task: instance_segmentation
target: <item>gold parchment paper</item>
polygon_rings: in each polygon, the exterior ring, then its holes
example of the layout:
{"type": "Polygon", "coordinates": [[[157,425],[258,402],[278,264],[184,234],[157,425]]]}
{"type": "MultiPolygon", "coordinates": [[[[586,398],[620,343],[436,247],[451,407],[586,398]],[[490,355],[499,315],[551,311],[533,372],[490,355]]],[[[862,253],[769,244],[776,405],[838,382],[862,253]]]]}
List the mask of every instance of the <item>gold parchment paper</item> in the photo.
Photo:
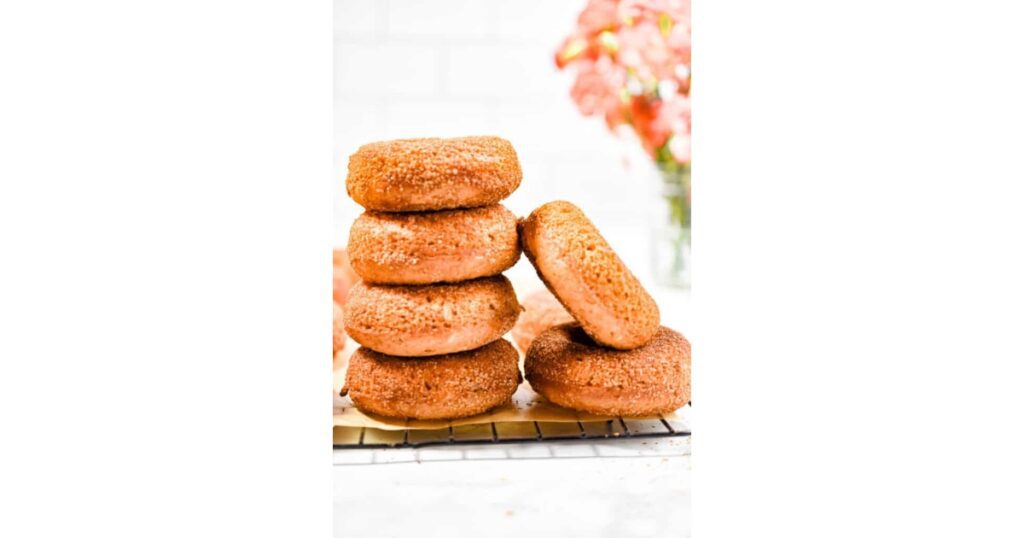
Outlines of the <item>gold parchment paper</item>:
{"type": "MultiPolygon", "coordinates": [[[[460,419],[431,421],[395,419],[365,414],[354,407],[348,397],[338,396],[342,387],[349,357],[360,345],[349,338],[344,349],[334,357],[334,409],[333,426],[366,427],[387,430],[422,429],[443,429],[453,426],[476,424],[511,422],[596,422],[619,418],[579,412],[559,407],[550,403],[533,391],[526,380],[520,385],[510,404],[497,408],[488,413],[460,419]]],[[[640,420],[645,418],[654,419],[663,418],[667,420],[681,419],[677,412],[647,417],[636,417],[640,420]]]]}

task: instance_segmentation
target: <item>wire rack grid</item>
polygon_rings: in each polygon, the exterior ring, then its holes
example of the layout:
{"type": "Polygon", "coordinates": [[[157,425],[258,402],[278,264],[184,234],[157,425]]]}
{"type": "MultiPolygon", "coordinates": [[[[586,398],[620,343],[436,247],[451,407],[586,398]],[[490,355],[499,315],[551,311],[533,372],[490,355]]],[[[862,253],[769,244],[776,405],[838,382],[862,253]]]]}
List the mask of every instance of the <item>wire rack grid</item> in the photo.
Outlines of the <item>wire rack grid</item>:
{"type": "Polygon", "coordinates": [[[621,439],[689,436],[691,432],[687,422],[675,418],[667,419],[662,416],[655,419],[637,420],[626,418],[589,422],[494,422],[450,427],[446,429],[426,430],[405,429],[401,430],[385,430],[366,427],[335,426],[333,433],[333,445],[335,449],[384,448],[410,448],[443,445],[540,442],[595,439],[621,439]]]}

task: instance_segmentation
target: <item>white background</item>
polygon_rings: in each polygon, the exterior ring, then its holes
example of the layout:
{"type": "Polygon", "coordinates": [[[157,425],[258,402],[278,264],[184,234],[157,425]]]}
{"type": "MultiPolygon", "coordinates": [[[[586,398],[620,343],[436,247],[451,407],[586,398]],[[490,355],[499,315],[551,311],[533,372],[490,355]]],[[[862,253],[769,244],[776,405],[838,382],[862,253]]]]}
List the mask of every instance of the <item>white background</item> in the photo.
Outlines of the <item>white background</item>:
{"type": "MultiPolygon", "coordinates": [[[[2,535],[8,536],[101,535],[329,536],[331,526],[327,340],[330,328],[328,244],[334,239],[331,113],[332,17],[329,3],[207,1],[160,4],[104,1],[6,4],[0,9],[0,60],[6,80],[0,91],[0,365],[2,535]]],[[[1008,3],[734,1],[718,0],[695,5],[694,157],[695,303],[694,360],[693,533],[697,536],[1020,536],[1022,371],[1021,136],[1020,14],[1008,3]]]]}

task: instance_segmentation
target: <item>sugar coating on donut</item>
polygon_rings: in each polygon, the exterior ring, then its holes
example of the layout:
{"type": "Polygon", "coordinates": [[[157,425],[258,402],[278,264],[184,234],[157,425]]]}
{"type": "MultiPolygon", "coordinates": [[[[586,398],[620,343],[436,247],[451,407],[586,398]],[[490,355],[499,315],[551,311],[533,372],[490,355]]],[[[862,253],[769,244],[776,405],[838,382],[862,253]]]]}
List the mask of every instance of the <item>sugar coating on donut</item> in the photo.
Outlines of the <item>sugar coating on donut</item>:
{"type": "Polygon", "coordinates": [[[351,288],[344,310],[346,333],[359,343],[377,351],[397,356],[425,356],[462,351],[475,348],[496,340],[511,329],[519,315],[521,309],[511,284],[505,276],[493,276],[452,284],[436,284],[417,286],[370,284],[360,281],[351,288]]]}
{"type": "Polygon", "coordinates": [[[455,282],[498,274],[514,265],[520,256],[516,217],[505,206],[493,205],[478,208],[416,213],[394,213],[367,211],[357,218],[350,230],[348,252],[352,267],[363,280],[375,283],[406,284],[423,284],[441,282],[455,282]]]}
{"type": "Polygon", "coordinates": [[[520,185],[522,174],[517,155],[510,142],[502,138],[490,136],[406,139],[371,143],[360,147],[349,159],[346,187],[349,196],[365,208],[383,211],[417,211],[474,207],[494,204],[505,198],[520,185]]]}
{"type": "Polygon", "coordinates": [[[527,352],[524,365],[526,376],[534,390],[556,404],[581,411],[614,416],[641,416],[674,411],[690,400],[690,370],[691,354],[689,342],[677,332],[662,326],[646,345],[632,350],[614,350],[595,344],[577,323],[560,325],[547,330],[536,338],[527,352]]]}
{"type": "Polygon", "coordinates": [[[660,314],[657,304],[580,209],[569,202],[557,201],[542,205],[519,224],[522,245],[527,258],[532,262],[540,278],[592,338],[600,344],[619,349],[632,349],[647,343],[659,329],[660,314]]]}
{"type": "Polygon", "coordinates": [[[518,365],[518,355],[510,343],[501,339],[480,348],[459,353],[434,356],[426,360],[390,356],[362,347],[355,351],[350,360],[344,389],[357,407],[365,412],[387,416],[420,419],[449,419],[475,415],[509,402],[522,379],[518,365]]]}

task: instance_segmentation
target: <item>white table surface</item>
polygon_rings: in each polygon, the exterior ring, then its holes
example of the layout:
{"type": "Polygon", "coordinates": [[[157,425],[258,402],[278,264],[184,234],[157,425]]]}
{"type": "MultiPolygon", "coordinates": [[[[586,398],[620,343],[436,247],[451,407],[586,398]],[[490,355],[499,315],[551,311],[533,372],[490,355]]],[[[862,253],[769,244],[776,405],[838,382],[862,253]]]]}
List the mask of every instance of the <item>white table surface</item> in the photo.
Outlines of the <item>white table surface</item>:
{"type": "Polygon", "coordinates": [[[471,534],[492,537],[516,536],[603,537],[689,536],[690,506],[690,437],[669,438],[439,447],[435,448],[336,450],[334,472],[335,537],[401,536],[450,537],[471,534]]]}
{"type": "MultiPolygon", "coordinates": [[[[657,536],[690,536],[690,436],[653,439],[626,439],[388,449],[338,449],[333,453],[335,537],[439,537],[478,536],[595,537],[623,538],[657,536]]],[[[663,324],[686,333],[690,318],[689,293],[662,289],[651,289],[662,312],[663,324]]]]}

